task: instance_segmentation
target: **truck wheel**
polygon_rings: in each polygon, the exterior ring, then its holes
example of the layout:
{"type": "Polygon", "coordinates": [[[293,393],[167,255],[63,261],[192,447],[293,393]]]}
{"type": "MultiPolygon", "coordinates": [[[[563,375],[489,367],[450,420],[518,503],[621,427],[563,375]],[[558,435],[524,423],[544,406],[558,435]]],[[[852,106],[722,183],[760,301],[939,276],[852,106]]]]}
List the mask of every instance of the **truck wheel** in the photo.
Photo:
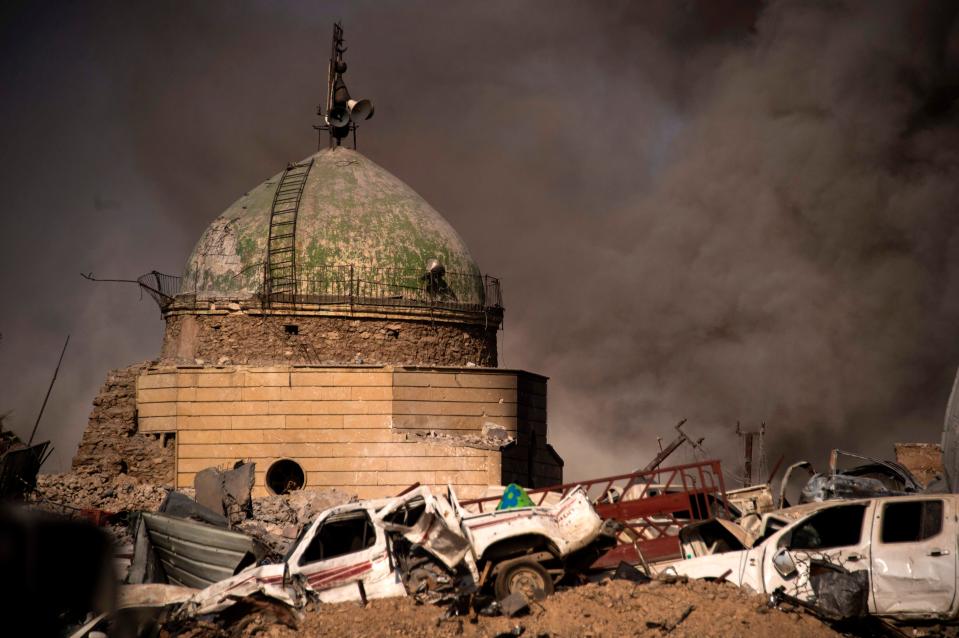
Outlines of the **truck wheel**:
{"type": "Polygon", "coordinates": [[[502,599],[513,593],[519,592],[525,595],[528,600],[534,600],[535,590],[540,590],[548,596],[554,592],[553,581],[543,566],[537,562],[530,560],[519,560],[508,564],[501,569],[497,575],[494,586],[494,592],[497,599],[502,599]]]}

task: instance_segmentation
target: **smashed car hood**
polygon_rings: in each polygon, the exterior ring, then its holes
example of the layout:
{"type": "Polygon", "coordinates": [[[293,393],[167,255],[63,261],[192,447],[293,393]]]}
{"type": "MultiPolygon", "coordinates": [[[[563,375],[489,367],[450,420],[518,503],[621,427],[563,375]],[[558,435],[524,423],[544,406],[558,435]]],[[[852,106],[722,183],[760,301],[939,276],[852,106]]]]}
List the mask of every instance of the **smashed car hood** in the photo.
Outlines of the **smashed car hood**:
{"type": "Polygon", "coordinates": [[[684,558],[690,559],[694,557],[744,550],[752,547],[756,536],[737,523],[724,519],[715,518],[687,525],[678,532],[684,558]]]}
{"type": "Polygon", "coordinates": [[[400,534],[413,545],[421,547],[440,560],[443,564],[452,569],[462,561],[469,551],[470,547],[469,541],[460,530],[457,518],[450,504],[446,500],[435,498],[427,488],[421,487],[408,494],[395,499],[379,511],[374,518],[377,524],[386,530],[400,534]],[[401,506],[417,498],[423,498],[425,502],[425,510],[414,526],[407,526],[388,522],[384,519],[394,512],[401,506]]]}

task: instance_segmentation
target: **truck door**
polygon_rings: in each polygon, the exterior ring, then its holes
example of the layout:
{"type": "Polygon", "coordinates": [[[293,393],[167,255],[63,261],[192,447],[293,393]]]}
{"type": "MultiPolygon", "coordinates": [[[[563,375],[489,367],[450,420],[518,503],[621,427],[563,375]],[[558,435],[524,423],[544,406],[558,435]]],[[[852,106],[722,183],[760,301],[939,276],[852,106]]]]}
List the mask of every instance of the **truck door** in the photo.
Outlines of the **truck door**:
{"type": "Polygon", "coordinates": [[[782,533],[775,545],[763,549],[763,584],[766,592],[771,592],[780,586],[784,587],[786,593],[808,601],[814,596],[809,580],[810,568],[813,560],[823,561],[842,566],[850,571],[868,569],[870,537],[867,514],[873,507],[868,501],[858,503],[840,504],[822,509],[795,524],[782,533]],[[789,564],[789,569],[783,569],[783,564],[789,564]]]}
{"type": "Polygon", "coordinates": [[[880,501],[873,530],[872,567],[872,588],[875,613],[908,616],[946,615],[951,610],[956,594],[956,548],[957,538],[954,505],[951,500],[918,498],[906,500],[880,501]]]}
{"type": "MultiPolygon", "coordinates": [[[[334,602],[339,599],[348,600],[359,599],[358,581],[378,581],[389,572],[384,532],[373,525],[368,511],[361,509],[331,515],[321,523],[306,547],[294,553],[290,560],[296,565],[290,571],[299,572],[305,577],[310,588],[319,592],[330,591],[330,596],[320,595],[324,602],[334,602]]],[[[376,597],[371,582],[365,593],[371,597],[376,597]]]]}

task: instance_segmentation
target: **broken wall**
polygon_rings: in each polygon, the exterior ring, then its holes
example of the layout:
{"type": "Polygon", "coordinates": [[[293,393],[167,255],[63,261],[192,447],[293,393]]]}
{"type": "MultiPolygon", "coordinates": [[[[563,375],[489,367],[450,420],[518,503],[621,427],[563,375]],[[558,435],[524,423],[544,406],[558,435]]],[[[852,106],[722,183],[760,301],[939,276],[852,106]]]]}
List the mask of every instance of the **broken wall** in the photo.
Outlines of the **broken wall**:
{"type": "Polygon", "coordinates": [[[126,474],[141,481],[162,485],[172,485],[174,481],[175,447],[173,433],[150,432],[145,434],[139,430],[136,396],[137,377],[153,363],[145,362],[109,372],[105,381],[93,403],[93,408],[72,465],[73,470],[111,475],[126,474]]]}

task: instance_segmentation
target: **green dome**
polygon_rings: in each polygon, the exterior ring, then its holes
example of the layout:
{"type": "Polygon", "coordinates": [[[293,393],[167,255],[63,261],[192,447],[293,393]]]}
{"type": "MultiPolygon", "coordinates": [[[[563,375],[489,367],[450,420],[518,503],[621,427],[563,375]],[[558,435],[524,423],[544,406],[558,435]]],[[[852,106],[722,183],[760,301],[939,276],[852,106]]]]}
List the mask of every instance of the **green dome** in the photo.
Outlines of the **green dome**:
{"type": "MultiPolygon", "coordinates": [[[[452,287],[457,288],[453,281],[470,282],[456,290],[459,302],[483,304],[483,288],[480,272],[463,240],[441,215],[406,184],[369,159],[355,151],[341,147],[324,150],[312,156],[313,163],[306,178],[297,213],[295,240],[296,273],[301,289],[315,285],[319,293],[323,282],[335,281],[352,267],[358,278],[416,286],[429,261],[436,258],[444,266],[452,287]]],[[[245,194],[211,223],[200,238],[187,263],[180,293],[196,292],[199,296],[241,299],[262,292],[273,201],[282,171],[245,194]]]]}

